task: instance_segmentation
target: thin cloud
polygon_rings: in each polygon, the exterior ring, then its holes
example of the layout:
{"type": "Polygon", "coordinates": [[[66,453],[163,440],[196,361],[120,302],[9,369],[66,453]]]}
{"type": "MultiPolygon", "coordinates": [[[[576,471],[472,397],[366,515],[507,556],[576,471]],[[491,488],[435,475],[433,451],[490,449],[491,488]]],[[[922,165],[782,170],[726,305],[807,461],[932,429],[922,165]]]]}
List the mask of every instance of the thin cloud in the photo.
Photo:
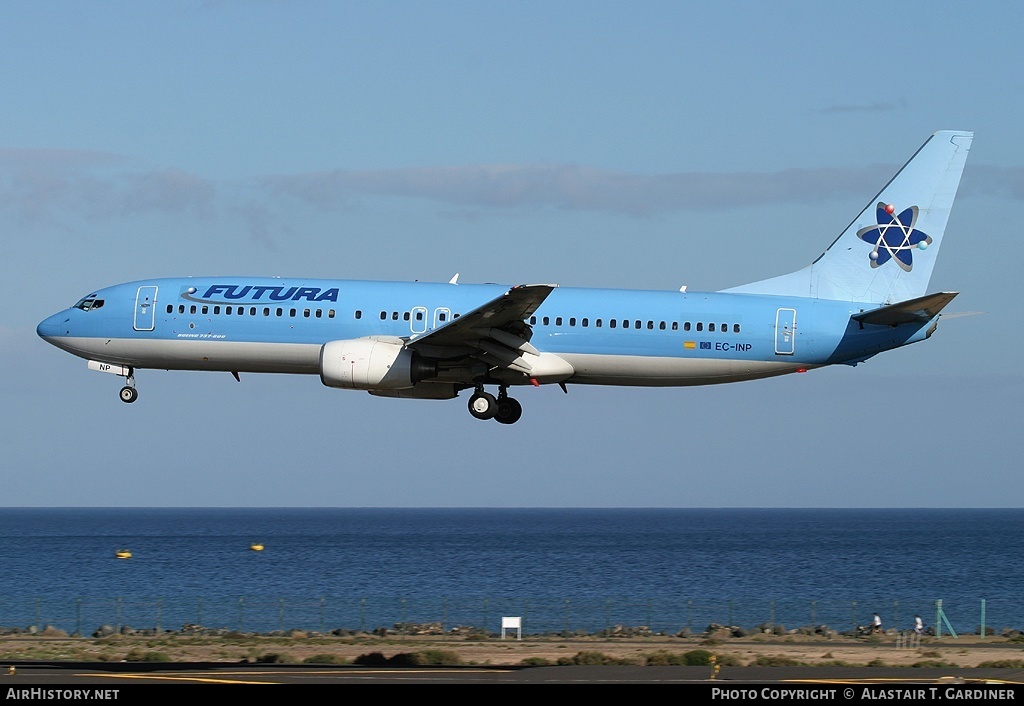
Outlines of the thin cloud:
{"type": "Polygon", "coordinates": [[[129,175],[123,179],[126,188],[119,194],[124,211],[133,212],[190,213],[202,218],[207,218],[213,214],[216,189],[211,182],[177,169],[168,169],[139,174],[129,175]]]}
{"type": "Polygon", "coordinates": [[[185,213],[202,218],[210,216],[216,205],[216,189],[213,183],[180,170],[168,169],[140,172],[125,170],[130,160],[119,155],[84,150],[17,149],[0,149],[0,208],[22,224],[57,223],[79,216],[111,218],[126,214],[149,213],[185,213]]]}
{"type": "Polygon", "coordinates": [[[1024,200],[1024,167],[996,167],[980,165],[974,166],[967,164],[961,186],[961,193],[965,195],[980,195],[1002,197],[1014,200],[1024,200]]]}
{"type": "MultiPolygon", "coordinates": [[[[219,183],[179,169],[128,170],[120,167],[128,160],[116,155],[84,151],[0,149],[0,208],[11,220],[60,222],[82,216],[116,218],[125,215],[153,214],[205,219],[221,214],[236,214],[248,204],[260,204],[260,211],[247,214],[259,240],[266,240],[277,210],[290,208],[296,200],[316,210],[328,211],[352,206],[369,197],[420,199],[468,213],[515,209],[605,212],[645,216],[690,210],[720,210],[775,204],[811,204],[857,194],[882,186],[896,165],[875,165],[859,168],[790,169],[771,173],[739,172],[687,172],[647,175],[575,165],[478,165],[362,171],[346,170],[255,178],[244,184],[219,183]]],[[[964,174],[963,193],[1024,200],[1024,168],[972,166],[964,174]]]]}
{"type": "Polygon", "coordinates": [[[487,208],[550,208],[570,210],[605,211],[644,215],[683,210],[732,208],[773,203],[808,203],[863,191],[865,183],[877,183],[892,166],[877,166],[860,169],[794,169],[771,173],[717,173],[695,172],[654,175],[640,175],[580,166],[478,165],[474,166],[366,171],[337,171],[266,178],[263,183],[273,195],[286,195],[323,208],[337,208],[360,196],[415,197],[453,205],[487,208]]]}

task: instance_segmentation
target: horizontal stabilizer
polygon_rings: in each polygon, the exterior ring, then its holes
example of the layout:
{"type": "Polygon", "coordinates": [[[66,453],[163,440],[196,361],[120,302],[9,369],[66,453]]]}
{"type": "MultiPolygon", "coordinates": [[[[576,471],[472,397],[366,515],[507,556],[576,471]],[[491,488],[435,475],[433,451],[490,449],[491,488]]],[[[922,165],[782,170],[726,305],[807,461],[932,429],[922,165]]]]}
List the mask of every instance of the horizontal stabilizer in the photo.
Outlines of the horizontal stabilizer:
{"type": "Polygon", "coordinates": [[[851,319],[868,324],[895,326],[907,323],[923,323],[932,319],[951,301],[957,296],[958,292],[942,292],[912,299],[906,301],[853,315],[851,319]]]}

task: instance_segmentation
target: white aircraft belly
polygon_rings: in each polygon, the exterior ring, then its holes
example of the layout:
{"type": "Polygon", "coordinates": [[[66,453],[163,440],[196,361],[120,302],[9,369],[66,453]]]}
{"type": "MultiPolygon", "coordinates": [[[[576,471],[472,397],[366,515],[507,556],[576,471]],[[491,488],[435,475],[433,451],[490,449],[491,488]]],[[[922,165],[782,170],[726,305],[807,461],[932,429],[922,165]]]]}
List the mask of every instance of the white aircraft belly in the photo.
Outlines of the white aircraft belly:
{"type": "Polygon", "coordinates": [[[181,339],[167,340],[68,338],[53,339],[54,344],[80,357],[142,368],[175,370],[173,369],[313,374],[319,373],[320,344],[308,344],[218,341],[181,339]]]}
{"type": "Polygon", "coordinates": [[[805,366],[795,362],[781,362],[717,359],[692,359],[562,353],[558,355],[573,366],[575,373],[567,382],[578,384],[591,384],[637,386],[674,386],[699,385],[756,379],[791,373],[805,366]]]}

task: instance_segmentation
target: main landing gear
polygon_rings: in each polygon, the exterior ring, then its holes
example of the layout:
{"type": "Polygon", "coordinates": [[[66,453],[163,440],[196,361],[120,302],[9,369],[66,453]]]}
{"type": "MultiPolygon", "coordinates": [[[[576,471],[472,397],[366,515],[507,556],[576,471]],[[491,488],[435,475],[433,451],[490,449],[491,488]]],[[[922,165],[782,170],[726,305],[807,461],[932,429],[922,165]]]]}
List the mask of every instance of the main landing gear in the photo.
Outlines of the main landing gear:
{"type": "Polygon", "coordinates": [[[483,385],[478,385],[469,400],[468,407],[472,416],[482,420],[493,419],[502,424],[512,424],[518,421],[522,415],[522,406],[516,399],[507,396],[507,386],[500,386],[498,397],[484,391],[483,385]]]}
{"type": "Polygon", "coordinates": [[[129,374],[125,376],[126,382],[125,386],[121,388],[119,395],[122,402],[131,403],[137,399],[138,393],[135,387],[135,381],[133,371],[129,368],[129,374]]]}

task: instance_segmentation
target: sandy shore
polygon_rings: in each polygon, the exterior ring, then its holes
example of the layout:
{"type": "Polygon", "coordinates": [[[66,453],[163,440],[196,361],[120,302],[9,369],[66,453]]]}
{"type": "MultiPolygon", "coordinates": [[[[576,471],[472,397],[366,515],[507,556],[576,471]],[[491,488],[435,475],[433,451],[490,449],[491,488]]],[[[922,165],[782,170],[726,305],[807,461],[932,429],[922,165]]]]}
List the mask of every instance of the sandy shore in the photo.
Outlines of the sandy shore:
{"type": "Polygon", "coordinates": [[[696,650],[711,652],[720,664],[738,666],[804,665],[809,666],[975,667],[994,666],[1024,668],[1024,644],[1017,639],[971,636],[923,638],[919,644],[903,645],[894,634],[876,638],[830,637],[799,635],[762,635],[722,639],[665,637],[597,638],[495,638],[473,639],[444,636],[372,636],[341,637],[295,633],[287,637],[255,636],[196,636],[170,633],[151,637],[116,635],[103,638],[30,635],[0,636],[0,664],[38,661],[99,662],[129,661],[206,662],[317,662],[350,663],[362,656],[376,653],[384,658],[426,652],[445,663],[473,665],[570,664],[575,662],[650,664],[696,650]]]}

